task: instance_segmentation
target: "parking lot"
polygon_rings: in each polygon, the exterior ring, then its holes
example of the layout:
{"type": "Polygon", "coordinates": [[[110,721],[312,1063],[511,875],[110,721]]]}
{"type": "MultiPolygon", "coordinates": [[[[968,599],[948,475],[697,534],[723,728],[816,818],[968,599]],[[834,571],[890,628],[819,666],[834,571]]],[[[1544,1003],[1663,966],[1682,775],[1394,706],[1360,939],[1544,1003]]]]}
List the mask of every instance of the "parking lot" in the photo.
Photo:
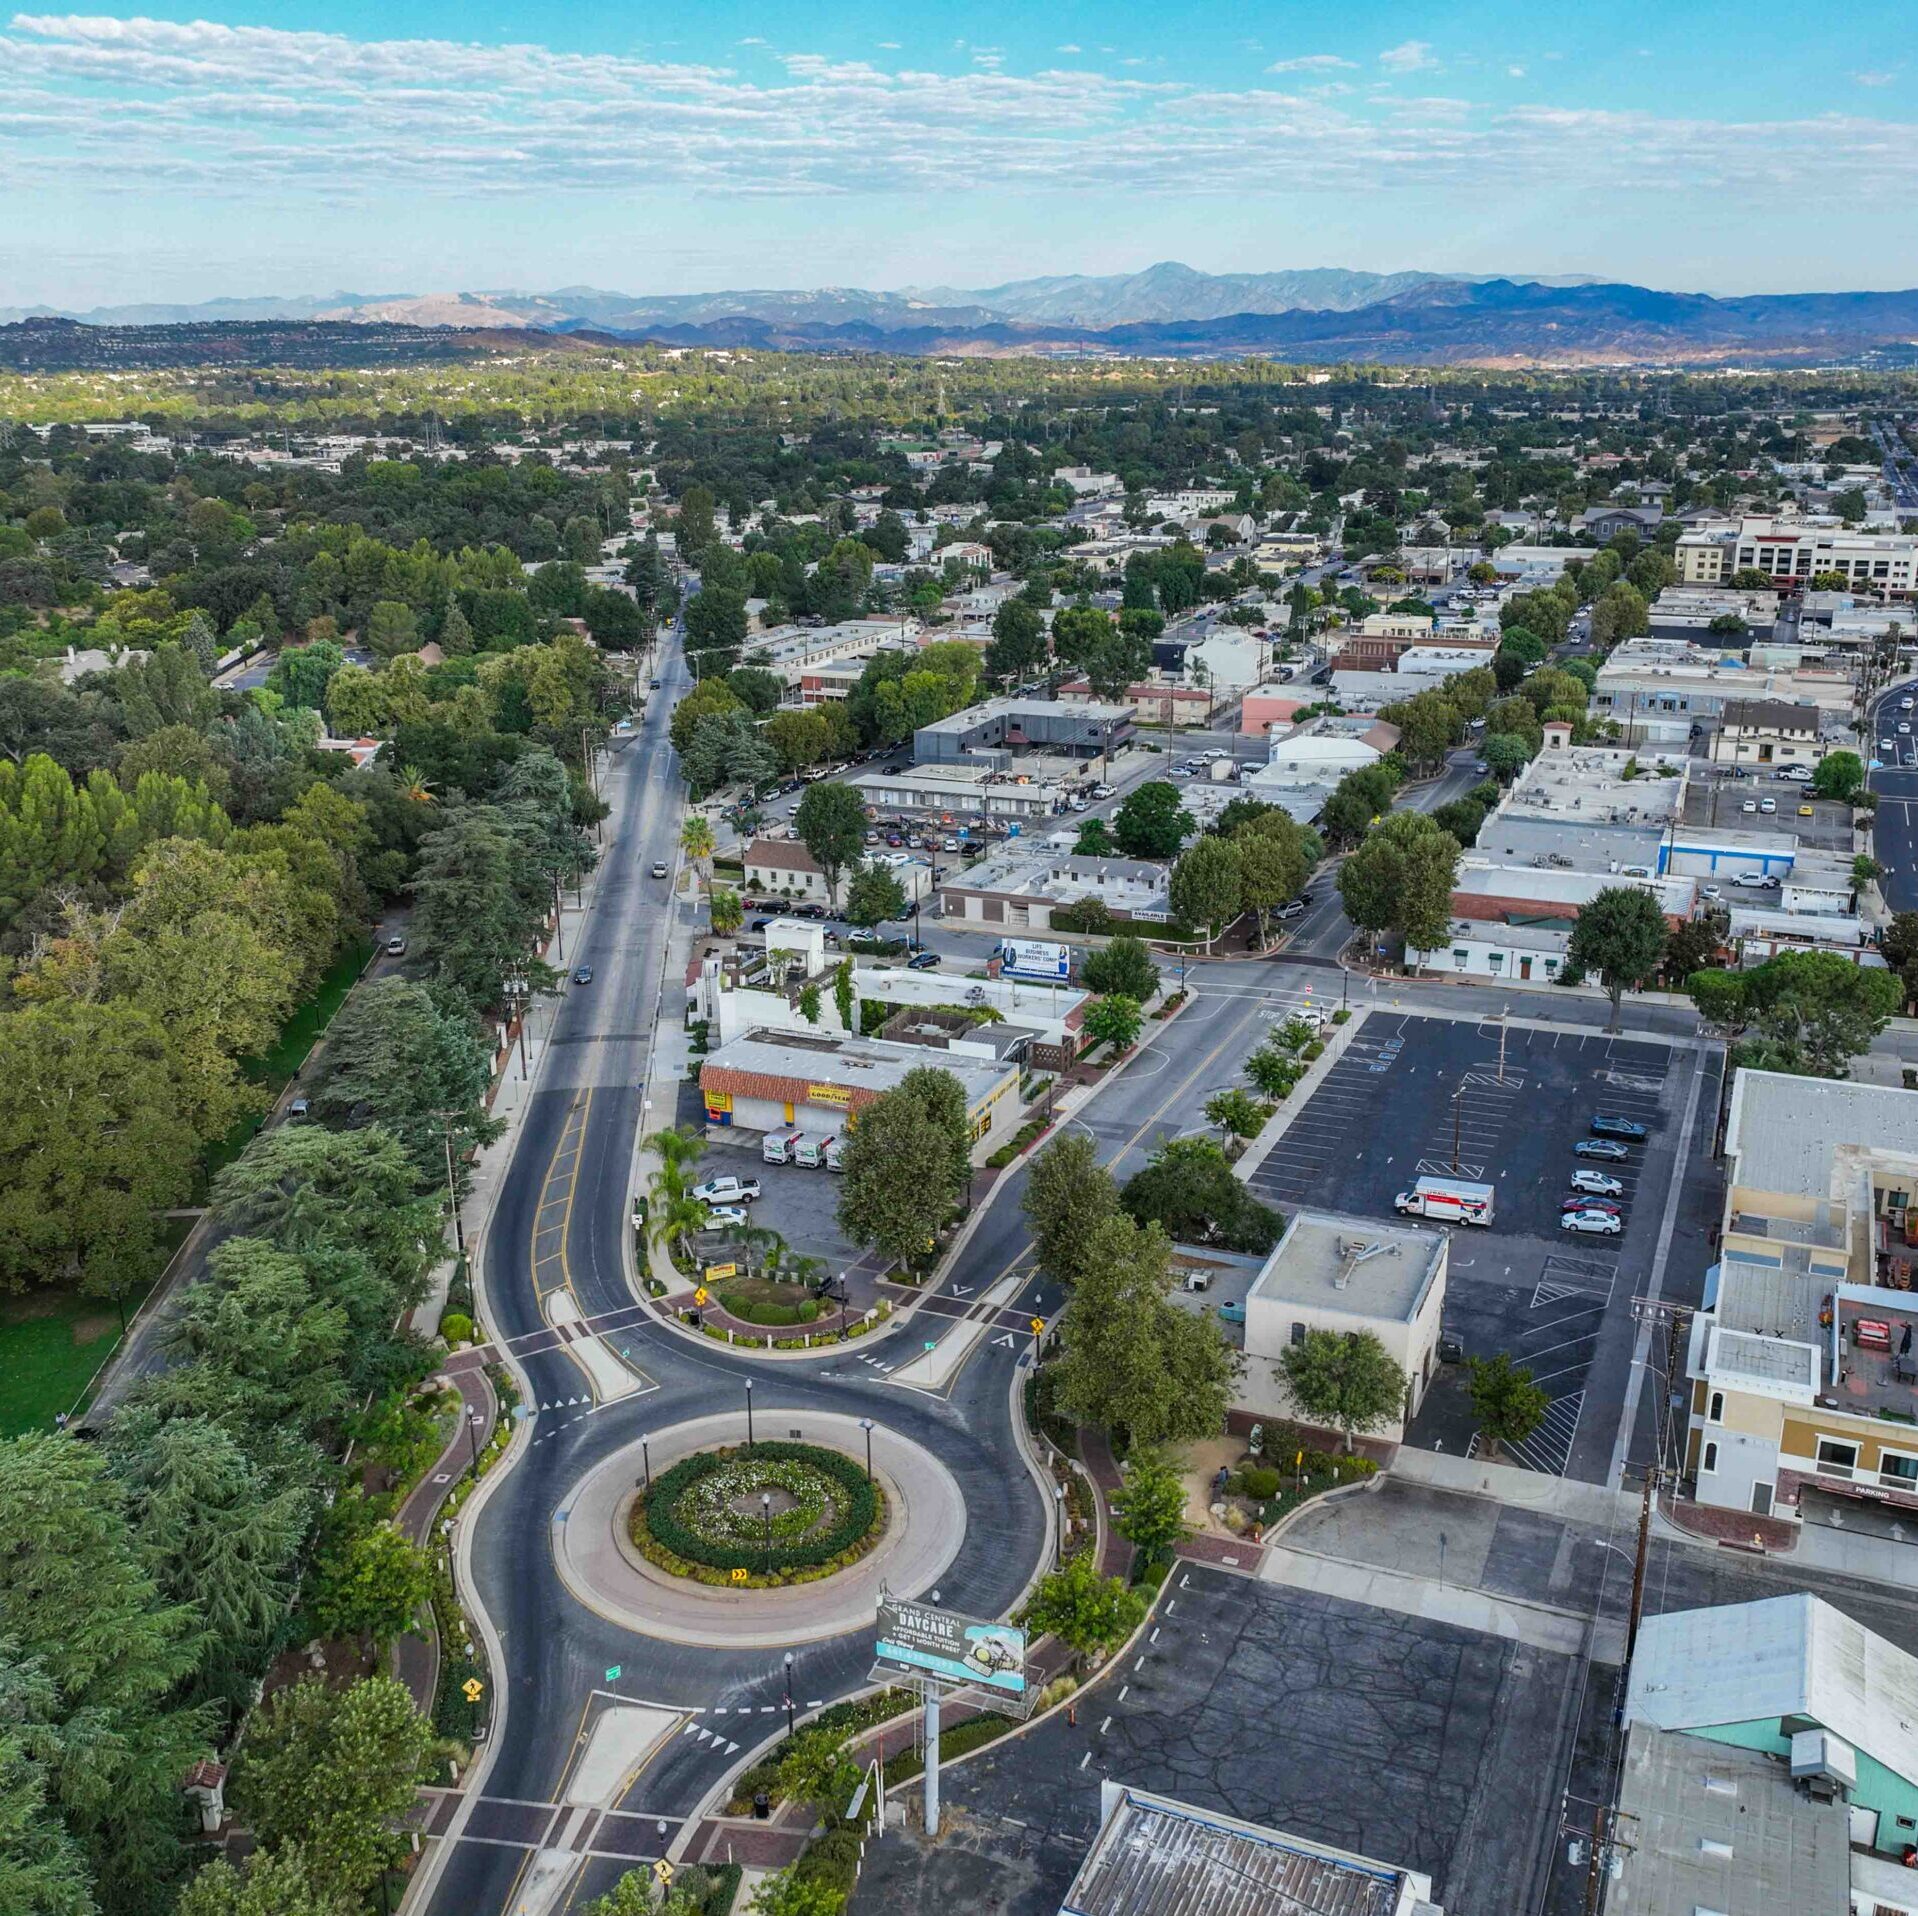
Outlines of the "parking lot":
{"type": "MultiPolygon", "coordinates": [[[[698,1181],[730,1175],[761,1180],[762,1196],[747,1209],[753,1227],[777,1231],[794,1254],[823,1260],[821,1275],[848,1272],[848,1287],[855,1307],[862,1308],[876,1296],[874,1261],[842,1235],[834,1215],[842,1181],[822,1168],[769,1164],[760,1160],[761,1134],[744,1132],[710,1143],[695,1168],[698,1181]]],[[[720,1240],[714,1238],[708,1248],[720,1249],[720,1240]]]]}
{"type": "MultiPolygon", "coordinates": [[[[1248,1182],[1255,1195],[1288,1211],[1299,1206],[1392,1219],[1394,1195],[1422,1175],[1453,1176],[1494,1186],[1494,1224],[1454,1227],[1443,1325],[1470,1356],[1508,1352],[1554,1399],[1544,1425],[1505,1459],[1553,1474],[1592,1475],[1588,1462],[1574,1468],[1573,1447],[1588,1416],[1607,1442],[1621,1400],[1631,1335],[1631,1304],[1656,1250],[1674,1163],[1685,1084],[1680,1055],[1658,1041],[1514,1026],[1506,1032],[1502,1071],[1498,1024],[1375,1013],[1248,1182]],[[1572,1151],[1600,1111],[1644,1123],[1650,1135],[1622,1161],[1589,1164],[1619,1180],[1624,1230],[1617,1236],[1579,1236],[1559,1226],[1571,1172],[1587,1163],[1572,1151]]],[[[1407,1440],[1421,1448],[1471,1450],[1476,1431],[1461,1367],[1445,1367],[1435,1378],[1407,1440]]]]}
{"type": "Polygon", "coordinates": [[[1767,775],[1754,768],[1744,777],[1729,777],[1721,767],[1696,766],[1686,799],[1684,824],[1708,828],[1782,832],[1795,835],[1804,847],[1849,854],[1853,846],[1851,807],[1838,801],[1812,798],[1810,784],[1767,775]],[[1768,800],[1774,809],[1768,813],[1763,808],[1768,800]]]}
{"type": "Polygon", "coordinates": [[[1179,1565],[1150,1641],[1081,1701],[1073,1725],[1061,1713],[952,1770],[941,1785],[947,1828],[929,1843],[903,1817],[869,1849],[851,1915],[939,1916],[958,1908],[1046,1916],[1057,1910],[1099,1822],[1099,1783],[1108,1779],[1431,1873],[1441,1902],[1477,1916],[1518,1916],[1533,1909],[1544,1856],[1539,1837],[1560,1773],[1560,1719],[1574,1671],[1571,1660],[1441,1623],[1179,1565]]]}

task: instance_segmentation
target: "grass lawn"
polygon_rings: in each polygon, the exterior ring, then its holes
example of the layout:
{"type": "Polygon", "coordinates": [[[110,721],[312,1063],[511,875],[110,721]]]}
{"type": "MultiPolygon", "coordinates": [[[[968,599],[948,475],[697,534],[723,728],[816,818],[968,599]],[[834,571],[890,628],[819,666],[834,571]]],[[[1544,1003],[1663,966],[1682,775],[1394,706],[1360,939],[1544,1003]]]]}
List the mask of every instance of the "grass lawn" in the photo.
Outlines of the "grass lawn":
{"type": "MultiPolygon", "coordinates": [[[[120,1340],[120,1313],[113,1301],[48,1290],[20,1296],[0,1296],[0,1375],[6,1386],[0,1393],[0,1439],[32,1429],[52,1428],[56,1415],[73,1409],[120,1340]]],[[[160,1268],[164,1267],[192,1227],[189,1219],[170,1219],[163,1234],[160,1268]]],[[[129,1319],[145,1295],[145,1290],[126,1299],[129,1319]]]]}

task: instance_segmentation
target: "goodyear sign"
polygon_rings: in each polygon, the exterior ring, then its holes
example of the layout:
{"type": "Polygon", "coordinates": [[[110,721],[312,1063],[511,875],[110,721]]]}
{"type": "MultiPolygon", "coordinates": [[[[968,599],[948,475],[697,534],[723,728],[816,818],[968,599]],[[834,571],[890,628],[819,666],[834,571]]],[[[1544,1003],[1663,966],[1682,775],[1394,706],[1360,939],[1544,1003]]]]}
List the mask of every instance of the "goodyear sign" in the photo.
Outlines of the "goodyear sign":
{"type": "Polygon", "coordinates": [[[846,1107],[850,1104],[852,1092],[850,1087],[840,1085],[808,1083],[806,1097],[808,1102],[846,1107]]]}

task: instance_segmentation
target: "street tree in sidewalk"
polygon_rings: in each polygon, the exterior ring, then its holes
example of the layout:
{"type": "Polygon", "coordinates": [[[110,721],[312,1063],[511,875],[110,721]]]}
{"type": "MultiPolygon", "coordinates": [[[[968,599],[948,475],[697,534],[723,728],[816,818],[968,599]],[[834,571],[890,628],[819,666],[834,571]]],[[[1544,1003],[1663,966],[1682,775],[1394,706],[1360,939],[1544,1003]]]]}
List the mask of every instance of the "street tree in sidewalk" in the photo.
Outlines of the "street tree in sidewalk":
{"type": "Polygon", "coordinates": [[[682,823],[679,838],[681,850],[694,865],[700,877],[710,883],[712,859],[716,849],[716,838],[711,820],[702,811],[688,812],[682,823]]]}
{"type": "Polygon", "coordinates": [[[1480,747],[1480,756],[1501,785],[1508,785],[1525,767],[1534,755],[1534,748],[1522,737],[1507,732],[1486,736],[1480,747]]]}
{"type": "Polygon", "coordinates": [[[1127,1463],[1124,1486],[1111,1500],[1116,1529],[1148,1558],[1168,1555],[1187,1533],[1185,1480],[1175,1464],[1159,1451],[1134,1449],[1127,1463]]]}
{"type": "Polygon", "coordinates": [[[1080,968],[1082,981],[1088,990],[1103,995],[1119,994],[1143,1005],[1157,991],[1160,975],[1143,940],[1132,934],[1121,934],[1110,939],[1104,946],[1087,953],[1080,968]]]}
{"type": "Polygon", "coordinates": [[[1215,937],[1241,913],[1243,899],[1240,847],[1236,841],[1204,835],[1177,859],[1168,880],[1168,901],[1177,920],[1203,930],[1208,954],[1215,937]]]}
{"type": "Polygon", "coordinates": [[[1521,1443],[1538,1429],[1551,1405],[1551,1396],[1534,1382],[1531,1370],[1514,1365],[1508,1353],[1500,1353],[1490,1358],[1470,1357],[1467,1361],[1470,1397],[1480,1432],[1489,1445],[1486,1455],[1495,1461],[1501,1445],[1521,1443]]]}
{"type": "Polygon", "coordinates": [[[866,1106],[845,1143],[837,1211],[840,1226],[856,1244],[877,1251],[889,1266],[915,1266],[927,1257],[958,1196],[951,1136],[920,1100],[895,1089],[866,1106]]]}
{"type": "Polygon", "coordinates": [[[1112,835],[1121,852],[1128,857],[1164,860],[1174,858],[1194,824],[1182,806],[1176,785],[1153,779],[1137,786],[1121,800],[1112,817],[1112,835]]]}
{"type": "Polygon", "coordinates": [[[278,1693],[256,1714],[234,1770],[235,1808],[266,1850],[301,1845],[317,1879],[362,1895],[410,1847],[403,1821],[437,1745],[431,1723],[418,1714],[405,1687],[387,1676],[373,1676],[336,1689],[309,1677],[278,1693]]]}
{"type": "Polygon", "coordinates": [[[1249,1140],[1257,1135],[1271,1114],[1272,1108],[1240,1087],[1230,1087],[1212,1095],[1203,1108],[1206,1120],[1232,1137],[1249,1140]]]}
{"type": "Polygon", "coordinates": [[[1030,1229],[1039,1267],[1064,1286],[1075,1284],[1084,1266],[1098,1228],[1118,1213],[1118,1194],[1111,1178],[1099,1163],[1095,1140],[1076,1131],[1058,1136],[1032,1160],[1020,1205],[1030,1229]]]}
{"type": "Polygon", "coordinates": [[[1606,990],[1610,1003],[1610,1029],[1617,1031],[1622,999],[1627,990],[1641,990],[1656,976],[1667,947],[1667,925],[1658,900],[1650,893],[1633,885],[1604,888],[1579,909],[1567,949],[1567,967],[1595,975],[1606,990]]]}
{"type": "Polygon", "coordinates": [[[1075,1421],[1125,1433],[1131,1443],[1150,1446],[1214,1436],[1223,1426],[1236,1359],[1211,1318],[1185,1313],[1169,1301],[1173,1283],[1170,1241],[1161,1230],[1118,1214],[1094,1229],[1062,1318],[1054,1393],[1055,1406],[1075,1421]]]}
{"type": "Polygon", "coordinates": [[[1261,950],[1269,942],[1271,913],[1300,893],[1323,852],[1318,837],[1277,808],[1267,808],[1241,823],[1228,835],[1238,854],[1241,906],[1255,913],[1261,950]]]}
{"type": "Polygon", "coordinates": [[[810,1806],[828,1817],[842,1815],[861,1778],[860,1766],[849,1754],[843,1736],[823,1727],[801,1730],[788,1745],[779,1765],[779,1784],[782,1794],[789,1800],[810,1806]]]}
{"type": "Polygon", "coordinates": [[[1030,1632],[1050,1634],[1081,1655],[1112,1649],[1124,1641],[1141,1622],[1148,1606],[1144,1593],[1131,1589],[1122,1577],[1101,1577],[1093,1551],[1087,1550],[1070,1559],[1061,1569],[1042,1578],[1027,1608],[1026,1623],[1030,1632]]]}
{"type": "Polygon", "coordinates": [[[1275,1369],[1307,1420],[1338,1430],[1349,1453],[1357,1435],[1393,1422],[1403,1414],[1407,1390],[1406,1374],[1372,1332],[1345,1333],[1313,1329],[1283,1351],[1275,1369]]]}
{"type": "Polygon", "coordinates": [[[1450,903],[1460,849],[1457,840],[1422,813],[1401,810],[1384,817],[1340,867],[1338,885],[1347,916],[1357,928],[1373,935],[1393,934],[1410,950],[1431,950],[1445,942],[1450,922],[1450,903]]]}
{"type": "Polygon", "coordinates": [[[1094,1042],[1110,1044],[1116,1054],[1124,1054],[1137,1042],[1143,1025],[1143,1015],[1138,1001],[1120,993],[1112,993],[1093,999],[1085,1008],[1082,1023],[1086,1036],[1094,1042]]]}
{"type": "Polygon", "coordinates": [[[801,799],[794,818],[794,830],[827,880],[830,899],[837,906],[841,878],[862,856],[867,823],[864,804],[856,788],[834,779],[811,785],[801,799]]]}
{"type": "Polygon", "coordinates": [[[859,866],[848,885],[845,915],[849,923],[866,928],[906,917],[908,902],[904,886],[892,870],[874,861],[859,866]]]}

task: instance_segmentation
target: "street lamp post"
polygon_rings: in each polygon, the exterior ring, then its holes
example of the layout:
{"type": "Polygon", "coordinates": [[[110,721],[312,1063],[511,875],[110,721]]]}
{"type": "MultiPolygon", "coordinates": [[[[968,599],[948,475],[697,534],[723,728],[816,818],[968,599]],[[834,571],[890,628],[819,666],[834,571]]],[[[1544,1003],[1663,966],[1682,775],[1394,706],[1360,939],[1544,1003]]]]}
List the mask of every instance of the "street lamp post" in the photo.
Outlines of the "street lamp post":
{"type": "Polygon", "coordinates": [[[762,1491],[761,1498],[765,1545],[770,1552],[772,1539],[771,1528],[771,1496],[769,1491],[762,1491]]]}
{"type": "Polygon", "coordinates": [[[748,1449],[754,1448],[753,1403],[753,1383],[750,1378],[745,1380],[746,1408],[748,1427],[748,1449]]]}
{"type": "Polygon", "coordinates": [[[477,1479],[477,1452],[478,1434],[485,1421],[483,1414],[476,1409],[468,1412],[469,1448],[469,1479],[477,1479]]]}
{"type": "Polygon", "coordinates": [[[650,1468],[649,1437],[642,1435],[641,1440],[645,1487],[649,1493],[652,1487],[650,1468]]]}
{"type": "Polygon", "coordinates": [[[1055,1570],[1061,1569],[1063,1560],[1063,1541],[1065,1521],[1064,1499],[1065,1495],[1064,1484],[1055,1483],[1054,1491],[1055,1503],[1055,1570]]]}
{"type": "Polygon", "coordinates": [[[869,1418],[862,1418],[859,1426],[865,1434],[866,1454],[866,1474],[869,1485],[873,1481],[872,1458],[872,1435],[874,1428],[874,1421],[869,1418]]]}
{"type": "Polygon", "coordinates": [[[795,1729],[793,1687],[794,1654],[788,1650],[783,1657],[785,1685],[785,1708],[789,1741],[793,1737],[795,1729]]]}

